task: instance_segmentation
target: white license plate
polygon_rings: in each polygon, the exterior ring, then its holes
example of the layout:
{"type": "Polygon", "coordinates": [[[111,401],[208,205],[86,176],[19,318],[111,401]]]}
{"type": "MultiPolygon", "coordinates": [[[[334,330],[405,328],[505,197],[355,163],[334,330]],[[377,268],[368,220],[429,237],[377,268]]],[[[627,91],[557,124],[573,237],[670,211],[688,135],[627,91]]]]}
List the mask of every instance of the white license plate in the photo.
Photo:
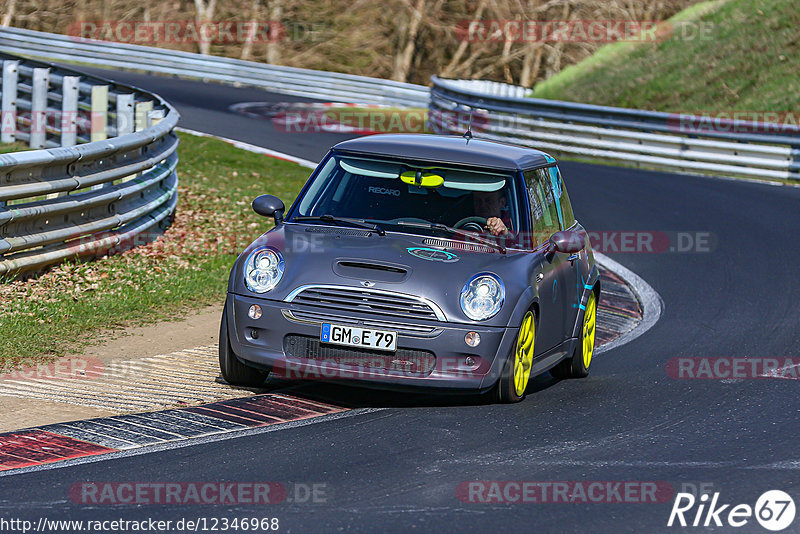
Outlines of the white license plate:
{"type": "Polygon", "coordinates": [[[363,328],[323,323],[321,331],[321,341],[327,343],[375,349],[389,351],[396,351],[397,336],[397,332],[376,330],[363,328]]]}

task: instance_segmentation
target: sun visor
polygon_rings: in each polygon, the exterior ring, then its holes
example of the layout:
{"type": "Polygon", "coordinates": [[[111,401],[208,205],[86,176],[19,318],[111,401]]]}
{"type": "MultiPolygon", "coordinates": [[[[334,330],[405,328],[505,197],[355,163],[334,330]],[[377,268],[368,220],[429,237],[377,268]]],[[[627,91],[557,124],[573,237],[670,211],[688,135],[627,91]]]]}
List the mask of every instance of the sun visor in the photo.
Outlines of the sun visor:
{"type": "Polygon", "coordinates": [[[445,177],[444,186],[448,188],[462,190],[484,192],[493,192],[502,189],[506,183],[506,177],[502,176],[492,176],[480,173],[475,173],[463,171],[448,170],[445,177]]]}
{"type": "Polygon", "coordinates": [[[339,161],[340,166],[349,173],[356,175],[380,178],[397,179],[401,171],[401,165],[393,163],[365,160],[343,159],[339,161]]]}

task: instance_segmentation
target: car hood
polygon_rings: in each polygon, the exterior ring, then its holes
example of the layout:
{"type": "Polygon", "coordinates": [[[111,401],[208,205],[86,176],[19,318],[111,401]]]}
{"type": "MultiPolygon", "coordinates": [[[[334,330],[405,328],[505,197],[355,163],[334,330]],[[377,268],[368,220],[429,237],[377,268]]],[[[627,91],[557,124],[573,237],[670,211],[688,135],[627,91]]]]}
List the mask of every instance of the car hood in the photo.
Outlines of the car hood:
{"type": "Polygon", "coordinates": [[[286,223],[262,235],[245,250],[232,270],[229,292],[273,300],[284,300],[295,290],[306,285],[336,285],[389,291],[423,297],[435,303],[444,313],[447,322],[505,326],[520,295],[528,288],[533,271],[541,260],[538,254],[509,250],[507,255],[486,247],[476,246],[477,251],[463,250],[465,243],[448,239],[390,232],[383,236],[356,228],[286,223]],[[506,291],[505,303],[499,314],[490,320],[477,323],[466,317],[460,307],[459,300],[461,289],[471,277],[484,271],[498,275],[504,283],[506,291]],[[270,246],[282,252],[285,261],[284,274],[275,289],[263,295],[252,294],[243,283],[245,261],[251,251],[262,246],[270,246]]]}

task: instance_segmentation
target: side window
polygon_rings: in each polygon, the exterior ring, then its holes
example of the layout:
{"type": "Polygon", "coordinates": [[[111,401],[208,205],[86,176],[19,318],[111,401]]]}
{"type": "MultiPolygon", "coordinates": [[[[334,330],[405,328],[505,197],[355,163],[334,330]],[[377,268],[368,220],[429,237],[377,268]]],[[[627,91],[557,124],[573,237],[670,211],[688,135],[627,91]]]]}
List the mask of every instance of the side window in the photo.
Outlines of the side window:
{"type": "Polygon", "coordinates": [[[531,249],[548,240],[551,235],[560,230],[557,202],[554,197],[547,169],[538,169],[524,172],[525,185],[531,208],[531,249]]]}
{"type": "Polygon", "coordinates": [[[562,175],[558,167],[551,167],[549,170],[554,191],[559,200],[559,205],[563,223],[563,229],[568,229],[575,223],[575,219],[569,198],[562,175]]]}

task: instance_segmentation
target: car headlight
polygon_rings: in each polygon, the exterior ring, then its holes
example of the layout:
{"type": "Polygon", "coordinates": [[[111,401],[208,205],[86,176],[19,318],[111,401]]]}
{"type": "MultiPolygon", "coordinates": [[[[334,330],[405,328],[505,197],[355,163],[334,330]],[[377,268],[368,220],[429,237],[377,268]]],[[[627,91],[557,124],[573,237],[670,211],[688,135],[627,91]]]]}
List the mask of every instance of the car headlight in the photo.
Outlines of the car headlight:
{"type": "Polygon", "coordinates": [[[496,275],[489,273],[481,273],[472,277],[463,287],[460,299],[461,307],[466,316],[473,320],[479,321],[489,319],[498,313],[504,303],[505,293],[504,283],[496,275]]]}
{"type": "Polygon", "coordinates": [[[279,251],[269,247],[265,247],[257,249],[250,253],[245,264],[245,284],[250,291],[257,293],[264,293],[273,289],[281,279],[284,271],[284,260],[279,251]]]}

